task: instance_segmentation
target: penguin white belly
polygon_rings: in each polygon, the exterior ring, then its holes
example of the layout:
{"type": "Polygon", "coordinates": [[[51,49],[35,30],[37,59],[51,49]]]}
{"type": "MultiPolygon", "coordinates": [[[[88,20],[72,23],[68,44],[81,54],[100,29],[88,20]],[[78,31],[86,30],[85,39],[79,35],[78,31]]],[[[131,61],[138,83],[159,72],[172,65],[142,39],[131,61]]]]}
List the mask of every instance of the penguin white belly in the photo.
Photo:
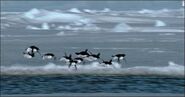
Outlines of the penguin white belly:
{"type": "Polygon", "coordinates": [[[32,49],[31,48],[27,48],[26,50],[27,54],[28,52],[32,52],[32,49]]]}
{"type": "Polygon", "coordinates": [[[118,59],[118,57],[113,57],[114,60],[118,59]]]}
{"type": "Polygon", "coordinates": [[[77,60],[78,64],[79,63],[83,62],[81,60],[77,60]]]}
{"type": "Polygon", "coordinates": [[[94,61],[98,59],[96,58],[92,57],[88,57],[84,59],[88,61],[94,61]]]}
{"type": "Polygon", "coordinates": [[[71,65],[76,65],[76,63],[72,62],[71,65]]]}
{"type": "Polygon", "coordinates": [[[77,55],[77,57],[83,58],[87,57],[87,55],[77,55]]]}
{"type": "Polygon", "coordinates": [[[125,57],[120,57],[121,60],[125,59],[123,58],[125,57]]]}
{"type": "Polygon", "coordinates": [[[50,56],[43,56],[43,59],[52,59],[54,57],[50,56]]]}
{"type": "Polygon", "coordinates": [[[33,57],[27,54],[24,54],[24,57],[30,59],[33,57]]]}
{"type": "Polygon", "coordinates": [[[33,52],[37,52],[37,49],[33,49],[33,52]]]}
{"type": "Polygon", "coordinates": [[[71,61],[70,60],[65,58],[61,58],[60,61],[67,62],[71,61]]]}

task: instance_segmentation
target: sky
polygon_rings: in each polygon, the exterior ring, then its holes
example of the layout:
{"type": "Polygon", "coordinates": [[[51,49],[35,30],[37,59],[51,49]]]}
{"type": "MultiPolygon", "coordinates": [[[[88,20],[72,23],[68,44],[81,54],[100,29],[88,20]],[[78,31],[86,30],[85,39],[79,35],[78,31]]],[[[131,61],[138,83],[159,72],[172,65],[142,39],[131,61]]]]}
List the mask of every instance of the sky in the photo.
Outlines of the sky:
{"type": "Polygon", "coordinates": [[[121,1],[87,1],[89,0],[83,1],[62,1],[39,1],[35,0],[31,1],[22,0],[18,1],[14,0],[10,1],[3,0],[3,1],[1,0],[1,11],[27,11],[33,8],[43,9],[47,9],[51,10],[55,9],[64,10],[72,8],[86,9],[90,9],[101,10],[104,8],[109,8],[113,10],[133,10],[150,9],[154,9],[154,10],[166,8],[171,9],[177,9],[182,8],[181,4],[182,2],[181,0],[177,0],[165,1],[167,0],[159,1],[161,0],[153,1],[146,1],[148,0],[141,1],[143,0],[135,1],[137,0],[131,1],[127,1],[129,0],[123,1],[125,0],[121,1]]]}

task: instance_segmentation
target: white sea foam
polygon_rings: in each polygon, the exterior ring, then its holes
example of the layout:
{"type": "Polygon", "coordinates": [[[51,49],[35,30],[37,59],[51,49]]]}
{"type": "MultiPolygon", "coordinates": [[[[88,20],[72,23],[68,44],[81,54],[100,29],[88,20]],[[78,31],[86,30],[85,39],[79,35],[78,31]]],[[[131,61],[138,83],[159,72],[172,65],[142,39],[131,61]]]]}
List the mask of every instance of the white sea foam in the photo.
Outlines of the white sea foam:
{"type": "Polygon", "coordinates": [[[184,67],[183,65],[179,65],[171,61],[169,61],[169,65],[167,66],[145,66],[138,66],[126,68],[122,68],[122,65],[115,62],[114,61],[112,66],[107,66],[103,64],[101,64],[97,62],[89,63],[91,64],[77,65],[78,69],[76,72],[73,67],[69,69],[67,65],[62,65],[58,64],[58,65],[53,63],[49,63],[43,66],[23,66],[19,65],[9,66],[1,66],[1,74],[16,75],[22,75],[26,74],[30,75],[37,74],[35,75],[42,74],[46,75],[49,74],[101,74],[111,74],[116,75],[114,74],[123,75],[144,75],[148,76],[152,75],[159,76],[167,76],[180,77],[184,77],[184,67]]]}

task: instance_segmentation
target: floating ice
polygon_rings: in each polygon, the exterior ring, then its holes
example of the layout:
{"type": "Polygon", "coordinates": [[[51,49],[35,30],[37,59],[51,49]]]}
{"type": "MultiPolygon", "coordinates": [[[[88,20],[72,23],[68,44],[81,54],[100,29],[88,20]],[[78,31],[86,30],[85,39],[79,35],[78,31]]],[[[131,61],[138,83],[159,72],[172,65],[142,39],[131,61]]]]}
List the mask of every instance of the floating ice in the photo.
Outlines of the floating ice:
{"type": "Polygon", "coordinates": [[[138,13],[143,14],[150,14],[159,13],[163,13],[170,12],[169,9],[163,8],[165,9],[155,10],[143,9],[139,11],[138,12],[138,13]]]}
{"type": "Polygon", "coordinates": [[[98,12],[96,10],[84,9],[82,10],[87,13],[94,14],[98,12]]]}
{"type": "Polygon", "coordinates": [[[164,22],[160,20],[156,20],[155,25],[155,27],[159,27],[166,26],[166,22],[165,24],[164,22]]]}
{"type": "Polygon", "coordinates": [[[124,23],[121,23],[117,25],[111,30],[114,32],[129,32],[127,31],[132,30],[132,28],[128,25],[124,23]]]}
{"type": "Polygon", "coordinates": [[[62,31],[56,34],[58,36],[62,36],[66,34],[62,31]]]}
{"type": "Polygon", "coordinates": [[[37,30],[49,30],[50,29],[50,25],[49,27],[48,23],[42,23],[41,27],[37,27],[30,25],[26,26],[26,29],[37,30]]]}
{"type": "Polygon", "coordinates": [[[111,10],[109,8],[105,8],[100,12],[110,12],[111,10]]]}
{"type": "Polygon", "coordinates": [[[45,30],[49,30],[50,28],[48,24],[49,23],[43,23],[42,25],[42,29],[45,30]]]}
{"type": "Polygon", "coordinates": [[[161,35],[177,35],[174,33],[161,33],[163,34],[158,34],[161,35]]]}
{"type": "Polygon", "coordinates": [[[100,30],[102,29],[98,27],[94,24],[88,24],[78,27],[73,27],[70,25],[66,25],[57,27],[56,29],[61,30],[69,30],[76,31],[80,30],[91,31],[95,31],[100,30]]]}
{"type": "Polygon", "coordinates": [[[71,8],[69,11],[69,12],[76,13],[82,13],[79,9],[75,8],[71,8]]]}
{"type": "Polygon", "coordinates": [[[143,14],[149,14],[155,12],[152,10],[147,9],[143,9],[139,11],[138,12],[138,13],[143,14]]]}
{"type": "Polygon", "coordinates": [[[22,17],[26,19],[31,22],[36,22],[43,23],[48,22],[46,23],[53,22],[73,22],[78,21],[85,18],[83,17],[78,15],[65,13],[59,12],[55,12],[44,10],[42,10],[36,9],[35,8],[29,11],[24,13],[22,17]]]}
{"type": "Polygon", "coordinates": [[[36,17],[34,16],[40,13],[40,11],[38,9],[34,8],[29,11],[25,13],[24,12],[24,16],[28,18],[33,19],[36,17]]]}
{"type": "Polygon", "coordinates": [[[41,30],[41,28],[29,25],[25,27],[27,28],[26,29],[39,30],[41,30]]]}

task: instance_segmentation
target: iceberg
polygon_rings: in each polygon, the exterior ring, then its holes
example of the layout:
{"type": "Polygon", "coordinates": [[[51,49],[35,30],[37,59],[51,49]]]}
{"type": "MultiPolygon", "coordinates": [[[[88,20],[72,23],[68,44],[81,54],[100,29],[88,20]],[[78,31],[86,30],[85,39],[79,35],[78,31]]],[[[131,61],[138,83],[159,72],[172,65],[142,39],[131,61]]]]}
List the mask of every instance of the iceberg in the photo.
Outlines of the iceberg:
{"type": "Polygon", "coordinates": [[[59,12],[55,12],[44,10],[33,8],[35,9],[31,9],[30,11],[23,13],[22,18],[23,18],[31,22],[43,23],[48,22],[46,23],[53,22],[73,22],[78,21],[82,19],[84,19],[84,17],[78,15],[66,13],[59,12]]]}
{"type": "Polygon", "coordinates": [[[45,30],[49,30],[50,28],[48,24],[49,23],[43,23],[42,25],[42,29],[45,30]]]}
{"type": "Polygon", "coordinates": [[[124,23],[121,23],[117,25],[111,30],[114,32],[128,32],[129,30],[133,30],[131,29],[133,28],[128,25],[124,23]]]}
{"type": "Polygon", "coordinates": [[[74,13],[78,13],[78,14],[82,13],[79,9],[75,8],[72,8],[68,11],[74,13]]]}
{"type": "Polygon", "coordinates": [[[156,20],[155,25],[155,27],[159,27],[166,26],[166,22],[165,24],[164,22],[160,20],[156,20]]]}

